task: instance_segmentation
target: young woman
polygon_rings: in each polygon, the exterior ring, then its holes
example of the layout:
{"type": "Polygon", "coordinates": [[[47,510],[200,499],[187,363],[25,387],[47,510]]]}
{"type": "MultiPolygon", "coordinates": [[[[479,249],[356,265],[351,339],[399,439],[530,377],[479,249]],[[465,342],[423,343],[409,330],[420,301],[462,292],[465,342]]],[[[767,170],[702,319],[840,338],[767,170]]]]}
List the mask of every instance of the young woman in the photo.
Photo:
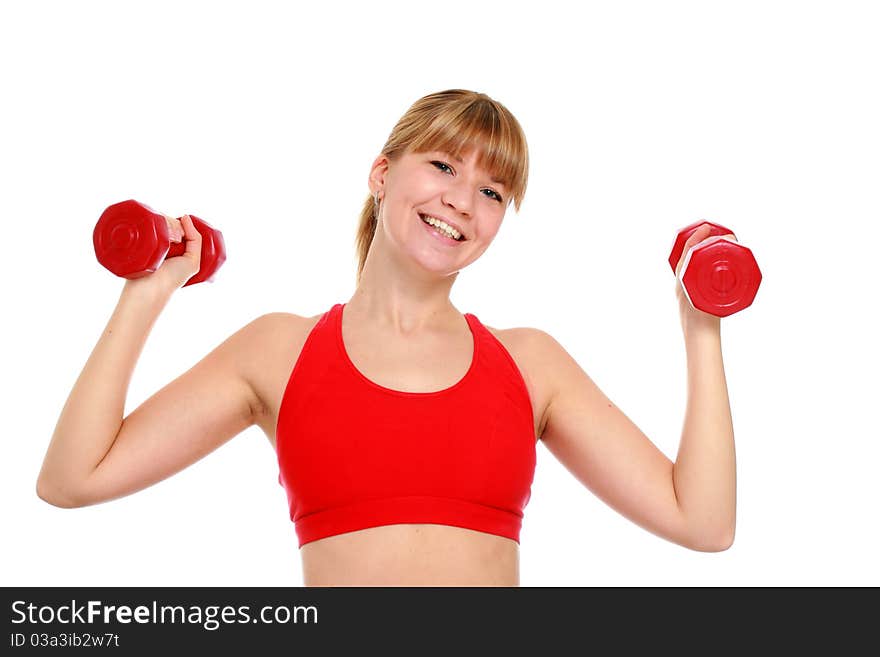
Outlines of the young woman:
{"type": "MultiPolygon", "coordinates": [[[[283,312],[262,315],[238,331],[123,419],[125,392],[148,333],[170,296],[199,269],[200,237],[188,216],[183,218],[186,254],[167,260],[152,276],[126,282],[117,306],[63,408],[36,485],[40,498],[61,508],[90,505],[137,492],[185,468],[252,425],[259,425],[275,448],[298,539],[305,585],[519,585],[519,532],[532,485],[538,439],[575,477],[612,507],[654,534],[694,550],[720,551],[732,544],[735,521],[735,463],[733,433],[721,356],[719,319],[692,308],[679,290],[679,301],[688,354],[689,394],[683,437],[674,464],[608,399],[554,337],[537,328],[495,329],[452,306],[449,293],[460,271],[481,256],[491,244],[512,201],[518,211],[528,182],[528,149],[520,124],[503,105],[482,93],[455,89],[423,96],[401,117],[371,168],[357,236],[359,260],[356,290],[350,299],[310,318],[283,312]]],[[[684,252],[708,235],[701,229],[690,238],[684,252]]]]}

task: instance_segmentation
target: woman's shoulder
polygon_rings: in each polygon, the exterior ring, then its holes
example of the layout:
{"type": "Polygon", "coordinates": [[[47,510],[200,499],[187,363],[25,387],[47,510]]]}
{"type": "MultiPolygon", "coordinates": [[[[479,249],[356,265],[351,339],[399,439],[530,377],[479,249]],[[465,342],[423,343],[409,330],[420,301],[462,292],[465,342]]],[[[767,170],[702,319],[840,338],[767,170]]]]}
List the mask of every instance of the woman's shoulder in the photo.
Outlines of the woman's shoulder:
{"type": "Polygon", "coordinates": [[[497,339],[509,350],[515,350],[524,357],[538,357],[551,346],[550,342],[556,342],[548,333],[538,328],[525,326],[518,326],[506,328],[493,327],[481,322],[484,328],[497,339]]]}
{"type": "Polygon", "coordinates": [[[250,378],[256,378],[261,370],[297,345],[302,343],[321,315],[311,317],[290,312],[275,311],[258,315],[234,334],[236,349],[240,357],[240,361],[249,372],[250,378]]]}
{"type": "Polygon", "coordinates": [[[322,317],[324,313],[311,316],[298,314],[287,311],[272,311],[263,314],[255,318],[249,325],[253,327],[256,332],[264,331],[269,333],[281,330],[287,331],[292,330],[300,330],[311,327],[322,317]]]}

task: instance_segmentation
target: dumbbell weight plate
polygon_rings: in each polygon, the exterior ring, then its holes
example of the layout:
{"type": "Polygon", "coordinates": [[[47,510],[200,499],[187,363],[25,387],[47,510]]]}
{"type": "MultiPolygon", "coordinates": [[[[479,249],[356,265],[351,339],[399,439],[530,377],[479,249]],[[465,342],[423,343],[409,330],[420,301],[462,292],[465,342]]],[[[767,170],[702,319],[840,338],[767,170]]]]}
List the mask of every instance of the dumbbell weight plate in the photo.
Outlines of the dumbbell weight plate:
{"type": "Polygon", "coordinates": [[[162,263],[169,249],[170,237],[165,217],[146,205],[133,200],[127,200],[110,206],[103,212],[93,231],[93,242],[97,258],[102,265],[117,276],[128,278],[139,278],[155,271],[162,263]]]}
{"type": "MultiPolygon", "coordinates": [[[[716,235],[689,250],[679,273],[680,283],[684,293],[693,307],[718,317],[725,317],[740,311],[752,304],[762,279],[762,275],[751,250],[740,244],[716,235]]],[[[731,233],[725,229],[725,234],[731,233]]]]}

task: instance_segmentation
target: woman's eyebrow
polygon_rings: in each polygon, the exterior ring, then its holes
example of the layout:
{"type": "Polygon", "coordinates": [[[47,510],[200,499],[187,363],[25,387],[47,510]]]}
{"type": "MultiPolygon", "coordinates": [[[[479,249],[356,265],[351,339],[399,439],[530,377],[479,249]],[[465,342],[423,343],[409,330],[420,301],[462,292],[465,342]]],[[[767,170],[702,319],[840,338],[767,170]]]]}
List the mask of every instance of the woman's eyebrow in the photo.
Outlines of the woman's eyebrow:
{"type": "MultiPolygon", "coordinates": [[[[444,154],[454,159],[460,163],[463,163],[463,159],[461,157],[451,153],[447,151],[439,150],[434,152],[444,154]]],[[[491,182],[501,185],[506,184],[502,181],[493,177],[490,178],[491,182]]]]}

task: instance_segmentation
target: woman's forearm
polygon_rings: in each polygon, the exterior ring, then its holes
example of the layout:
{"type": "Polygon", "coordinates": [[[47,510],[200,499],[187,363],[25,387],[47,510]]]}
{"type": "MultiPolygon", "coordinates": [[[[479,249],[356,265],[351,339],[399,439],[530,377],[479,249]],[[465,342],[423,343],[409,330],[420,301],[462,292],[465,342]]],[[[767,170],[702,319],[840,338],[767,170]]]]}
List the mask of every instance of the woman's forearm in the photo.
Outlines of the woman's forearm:
{"type": "Polygon", "coordinates": [[[693,532],[694,540],[700,548],[721,549],[728,547],[733,541],[736,519],[736,470],[733,426],[721,350],[720,322],[716,318],[685,331],[688,397],[682,436],[673,471],[674,486],[679,505],[693,532]]]}
{"type": "Polygon", "coordinates": [[[135,281],[128,281],[124,287],[114,311],[72,389],[60,414],[38,477],[37,491],[41,498],[60,504],[75,497],[77,484],[87,478],[111,447],[122,425],[127,391],[133,371],[151,329],[170,296],[145,290],[135,281]]]}

